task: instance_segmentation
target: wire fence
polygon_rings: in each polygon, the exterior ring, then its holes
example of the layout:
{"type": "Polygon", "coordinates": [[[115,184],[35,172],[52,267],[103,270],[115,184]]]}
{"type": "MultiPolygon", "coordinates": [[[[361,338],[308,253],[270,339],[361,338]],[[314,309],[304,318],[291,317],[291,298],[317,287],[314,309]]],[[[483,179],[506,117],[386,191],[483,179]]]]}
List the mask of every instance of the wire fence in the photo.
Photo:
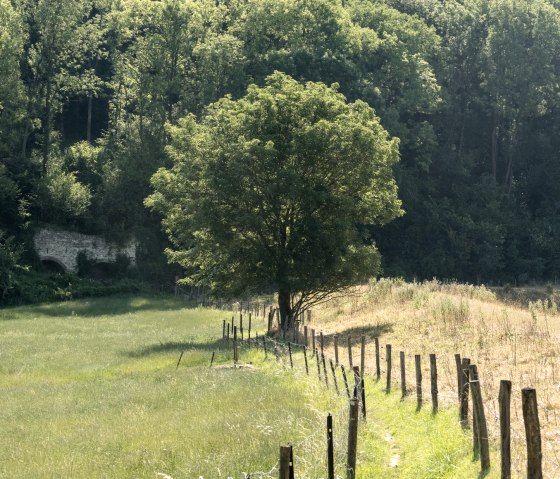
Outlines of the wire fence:
{"type": "MultiPolygon", "coordinates": [[[[277,340],[265,334],[273,334],[274,311],[265,305],[248,305],[246,309],[255,313],[252,332],[249,318],[249,338],[239,341],[237,327],[243,328],[242,312],[236,326],[235,312],[227,328],[232,330],[227,335],[224,321],[223,339],[243,348],[259,348],[265,356],[276,359],[283,368],[305,368],[307,375],[314,375],[335,392],[342,395],[357,394],[361,399],[361,390],[357,390],[352,367],[359,362],[362,373],[387,381],[388,388],[401,389],[403,397],[420,401],[425,405],[436,396],[434,408],[460,405],[464,383],[461,379],[455,358],[438,357],[434,390],[434,373],[424,355],[420,357],[426,362],[420,365],[420,370],[412,364],[412,356],[400,351],[396,354],[376,341],[377,354],[371,355],[371,346],[363,338],[350,338],[334,335],[325,336],[305,327],[305,321],[295,321],[291,331],[276,329],[276,333],[286,339],[277,340]],[[294,361],[294,351],[303,352],[304,364],[294,361]],[[347,348],[341,347],[342,339],[347,339],[347,348]]],[[[325,425],[318,424],[316,429],[293,447],[295,458],[295,478],[327,478],[325,471],[325,461],[318,461],[317,457],[324,457],[328,446],[325,425]]],[[[486,441],[504,452],[500,434],[501,420],[498,397],[494,390],[495,378],[489,378],[489,386],[483,387],[483,413],[488,427],[481,436],[479,425],[473,420],[473,410],[463,426],[473,431],[474,456],[479,457],[481,440],[486,441]]],[[[334,472],[336,478],[346,477],[348,440],[345,432],[348,428],[348,405],[333,414],[334,472]]],[[[525,452],[529,446],[527,431],[521,431],[516,425],[509,425],[512,472],[520,476],[526,475],[528,458],[524,462],[525,452]]],[[[535,452],[541,456],[546,477],[560,477],[560,455],[556,444],[545,436],[541,450],[535,452]]],[[[511,412],[519,424],[521,407],[521,389],[515,387],[511,399],[511,412]]],[[[258,478],[279,477],[278,463],[265,472],[259,471],[246,473],[245,478],[258,478]]],[[[466,383],[475,379],[467,373],[466,383]]],[[[229,309],[233,305],[222,305],[229,309]]],[[[238,302],[233,308],[240,307],[238,302]]],[[[541,440],[539,428],[539,445],[541,440]]]]}

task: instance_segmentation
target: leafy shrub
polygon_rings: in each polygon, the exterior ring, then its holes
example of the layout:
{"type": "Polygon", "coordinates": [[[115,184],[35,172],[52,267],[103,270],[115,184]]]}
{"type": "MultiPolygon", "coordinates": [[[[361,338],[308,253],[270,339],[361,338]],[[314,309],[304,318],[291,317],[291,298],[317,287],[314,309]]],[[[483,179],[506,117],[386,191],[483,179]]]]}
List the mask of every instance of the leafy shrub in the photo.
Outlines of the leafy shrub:
{"type": "Polygon", "coordinates": [[[18,271],[14,278],[14,286],[2,300],[0,304],[3,306],[27,304],[43,302],[52,302],[89,297],[104,296],[116,294],[139,292],[142,288],[139,282],[128,279],[101,281],[87,278],[83,278],[70,274],[60,274],[50,275],[41,273],[25,271],[18,271]]]}
{"type": "Polygon", "coordinates": [[[19,263],[24,249],[19,245],[16,244],[13,237],[5,237],[3,232],[0,230],[0,300],[4,300],[11,292],[14,286],[14,276],[19,267],[20,269],[19,263]]]}

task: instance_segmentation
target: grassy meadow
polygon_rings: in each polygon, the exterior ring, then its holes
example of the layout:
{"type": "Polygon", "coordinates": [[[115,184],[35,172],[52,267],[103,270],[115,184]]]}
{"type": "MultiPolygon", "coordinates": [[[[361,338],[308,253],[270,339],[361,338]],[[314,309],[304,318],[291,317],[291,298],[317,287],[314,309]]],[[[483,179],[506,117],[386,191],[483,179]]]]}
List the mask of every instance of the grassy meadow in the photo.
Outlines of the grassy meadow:
{"type": "MultiPolygon", "coordinates": [[[[373,336],[380,335],[381,351],[381,370],[385,372],[385,344],[393,344],[393,388],[400,389],[399,352],[405,351],[407,371],[406,379],[412,402],[415,394],[414,354],[422,354],[424,398],[430,398],[429,369],[429,353],[436,353],[438,358],[438,384],[440,392],[440,403],[457,411],[457,384],[454,354],[458,353],[478,365],[486,416],[488,422],[491,446],[499,449],[499,419],[498,398],[500,379],[512,380],[512,447],[513,473],[515,477],[525,477],[525,436],[521,404],[521,388],[534,387],[537,391],[539,415],[543,437],[543,465],[546,477],[560,477],[560,370],[558,366],[560,355],[560,337],[559,292],[552,287],[526,291],[519,290],[506,294],[511,300],[500,300],[494,292],[486,288],[453,283],[445,284],[434,281],[413,284],[393,279],[383,279],[355,289],[348,295],[316,308],[310,327],[322,330],[331,349],[334,335],[339,334],[339,344],[346,345],[348,336],[352,337],[354,358],[359,352],[359,337],[364,334],[368,339],[366,362],[366,373],[372,374],[374,370],[373,336]],[[532,298],[541,297],[531,302],[523,299],[523,295],[532,298]]],[[[345,359],[346,347],[340,353],[345,359]]]]}
{"type": "MultiPolygon", "coordinates": [[[[0,477],[45,478],[49,477],[88,478],[241,478],[247,472],[273,472],[251,477],[273,477],[279,443],[294,442],[297,477],[325,478],[324,422],[327,411],[335,414],[337,474],[343,476],[346,412],[346,400],[317,380],[316,368],[306,377],[302,353],[295,353],[293,371],[285,357],[277,362],[271,353],[265,361],[263,352],[242,348],[240,361],[250,367],[232,369],[232,354],[220,340],[222,321],[229,313],[188,307],[183,301],[162,297],[122,296],[0,310],[0,431],[0,477]],[[217,352],[213,368],[208,368],[212,351],[217,352]],[[178,355],[185,350],[180,367],[176,370],[178,355]]],[[[387,396],[380,385],[368,379],[368,420],[360,426],[358,477],[431,478],[477,477],[478,465],[471,460],[469,434],[463,434],[451,409],[433,418],[428,408],[418,413],[412,400],[401,402],[398,392],[387,396]]]]}

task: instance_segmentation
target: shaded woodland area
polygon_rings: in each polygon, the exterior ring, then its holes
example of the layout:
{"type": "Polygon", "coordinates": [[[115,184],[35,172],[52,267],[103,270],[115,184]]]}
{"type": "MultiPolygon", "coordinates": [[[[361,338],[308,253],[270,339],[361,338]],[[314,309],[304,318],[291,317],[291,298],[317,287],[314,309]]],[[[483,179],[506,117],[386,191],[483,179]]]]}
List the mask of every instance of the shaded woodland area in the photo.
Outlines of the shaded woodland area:
{"type": "Polygon", "coordinates": [[[33,265],[31,238],[34,226],[45,223],[102,236],[123,243],[134,237],[140,241],[138,273],[145,278],[172,275],[162,251],[167,246],[158,215],[145,208],[144,200],[151,192],[150,179],[159,167],[169,167],[167,125],[174,125],[187,114],[202,115],[206,106],[227,95],[240,99],[251,83],[262,85],[266,76],[279,70],[301,81],[337,82],[349,102],[360,98],[374,108],[385,129],[400,140],[400,163],[394,168],[405,215],[383,227],[370,227],[383,258],[384,274],[413,278],[453,278],[464,281],[522,283],[557,280],[560,270],[560,5],[557,0],[385,0],[0,0],[0,221],[2,257],[33,265]]]}

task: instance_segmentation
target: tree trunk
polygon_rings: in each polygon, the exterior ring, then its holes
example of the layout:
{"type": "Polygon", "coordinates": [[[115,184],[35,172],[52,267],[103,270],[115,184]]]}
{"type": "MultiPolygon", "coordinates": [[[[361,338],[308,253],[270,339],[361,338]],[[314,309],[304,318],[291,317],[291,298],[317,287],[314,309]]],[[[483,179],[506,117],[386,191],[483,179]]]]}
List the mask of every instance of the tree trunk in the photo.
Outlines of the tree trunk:
{"type": "Polygon", "coordinates": [[[278,303],[280,312],[281,322],[281,328],[284,329],[289,325],[287,323],[292,314],[291,305],[291,296],[290,292],[283,290],[278,291],[278,303]]]}

